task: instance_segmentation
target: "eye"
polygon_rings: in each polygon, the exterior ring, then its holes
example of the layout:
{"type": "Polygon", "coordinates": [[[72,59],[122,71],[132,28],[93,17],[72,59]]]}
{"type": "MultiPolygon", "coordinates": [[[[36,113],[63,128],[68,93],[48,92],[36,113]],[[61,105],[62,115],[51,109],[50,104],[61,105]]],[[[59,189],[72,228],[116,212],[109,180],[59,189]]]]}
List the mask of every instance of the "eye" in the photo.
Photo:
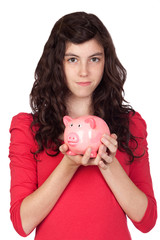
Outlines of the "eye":
{"type": "Polygon", "coordinates": [[[100,59],[96,57],[92,57],[94,58],[91,58],[91,62],[99,62],[100,60],[100,59]]]}
{"type": "Polygon", "coordinates": [[[78,124],[79,129],[81,127],[83,126],[80,124],[78,124]]]}
{"type": "Polygon", "coordinates": [[[73,123],[72,124],[71,122],[70,127],[73,127],[73,123]]]}
{"type": "Polygon", "coordinates": [[[68,62],[72,63],[76,63],[78,60],[75,58],[70,58],[69,60],[68,58],[68,62]]]}

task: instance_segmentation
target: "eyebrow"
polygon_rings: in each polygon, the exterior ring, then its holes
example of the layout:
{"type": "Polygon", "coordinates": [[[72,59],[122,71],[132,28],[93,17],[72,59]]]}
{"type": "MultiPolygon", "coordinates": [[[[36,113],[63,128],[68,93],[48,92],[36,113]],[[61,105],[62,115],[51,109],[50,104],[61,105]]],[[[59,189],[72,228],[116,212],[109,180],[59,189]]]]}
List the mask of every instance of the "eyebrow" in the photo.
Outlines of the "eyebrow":
{"type": "MultiPolygon", "coordinates": [[[[103,56],[103,53],[102,52],[98,52],[96,53],[95,53],[89,56],[90,59],[90,57],[99,56],[103,56]]],[[[69,56],[80,57],[78,55],[71,53],[66,53],[65,56],[69,56]]]]}

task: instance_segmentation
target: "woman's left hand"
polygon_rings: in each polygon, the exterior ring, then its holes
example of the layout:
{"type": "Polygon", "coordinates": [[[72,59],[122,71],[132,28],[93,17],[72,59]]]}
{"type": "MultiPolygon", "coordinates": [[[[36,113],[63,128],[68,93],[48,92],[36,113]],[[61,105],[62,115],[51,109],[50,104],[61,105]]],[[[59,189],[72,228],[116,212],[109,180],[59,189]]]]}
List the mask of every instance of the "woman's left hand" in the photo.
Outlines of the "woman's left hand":
{"type": "Polygon", "coordinates": [[[98,165],[100,165],[98,166],[104,169],[107,169],[107,165],[113,162],[115,158],[116,153],[118,148],[117,136],[116,134],[112,134],[110,135],[104,134],[101,140],[102,143],[99,148],[98,154],[101,158],[101,160],[100,160],[98,165]]]}

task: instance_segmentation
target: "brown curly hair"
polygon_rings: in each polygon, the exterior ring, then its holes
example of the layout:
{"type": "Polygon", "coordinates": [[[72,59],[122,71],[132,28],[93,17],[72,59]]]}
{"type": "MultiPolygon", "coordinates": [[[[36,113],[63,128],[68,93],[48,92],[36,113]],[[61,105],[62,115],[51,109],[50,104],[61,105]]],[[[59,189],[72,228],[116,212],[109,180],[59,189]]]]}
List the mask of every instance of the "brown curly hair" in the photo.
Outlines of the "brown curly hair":
{"type": "Polygon", "coordinates": [[[132,162],[136,156],[134,156],[134,150],[129,147],[129,142],[132,141],[136,142],[135,149],[138,144],[134,136],[130,133],[129,126],[129,113],[134,111],[130,105],[124,100],[124,91],[123,86],[126,79],[126,71],[117,57],[112,39],[108,31],[98,17],[92,14],[88,14],[84,12],[77,12],[66,15],[57,21],[52,30],[48,40],[45,45],[43,53],[38,63],[35,73],[35,81],[30,96],[30,102],[33,113],[33,121],[31,127],[38,126],[38,127],[35,133],[35,138],[38,144],[38,150],[34,153],[35,155],[44,150],[48,151],[47,149],[53,150],[53,155],[59,154],[59,146],[62,144],[58,137],[64,132],[64,125],[62,120],[63,116],[67,114],[66,103],[66,98],[69,92],[65,82],[65,75],[63,67],[63,63],[65,52],[65,47],[67,42],[71,42],[75,44],[79,44],[94,38],[104,47],[105,59],[104,73],[100,83],[93,93],[92,100],[93,104],[94,114],[104,119],[107,123],[112,133],[116,133],[118,137],[118,142],[119,150],[127,152],[130,157],[130,161],[132,162]]]}

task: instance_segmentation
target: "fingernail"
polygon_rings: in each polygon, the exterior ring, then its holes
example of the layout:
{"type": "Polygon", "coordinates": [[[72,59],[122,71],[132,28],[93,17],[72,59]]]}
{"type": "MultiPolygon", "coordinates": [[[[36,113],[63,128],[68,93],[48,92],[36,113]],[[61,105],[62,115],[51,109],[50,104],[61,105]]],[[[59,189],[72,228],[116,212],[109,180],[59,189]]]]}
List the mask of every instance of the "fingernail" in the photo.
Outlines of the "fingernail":
{"type": "Polygon", "coordinates": [[[88,153],[91,152],[91,151],[92,150],[90,146],[87,150],[88,153]]]}
{"type": "Polygon", "coordinates": [[[107,134],[105,134],[101,137],[108,138],[110,136],[107,134]]]}

